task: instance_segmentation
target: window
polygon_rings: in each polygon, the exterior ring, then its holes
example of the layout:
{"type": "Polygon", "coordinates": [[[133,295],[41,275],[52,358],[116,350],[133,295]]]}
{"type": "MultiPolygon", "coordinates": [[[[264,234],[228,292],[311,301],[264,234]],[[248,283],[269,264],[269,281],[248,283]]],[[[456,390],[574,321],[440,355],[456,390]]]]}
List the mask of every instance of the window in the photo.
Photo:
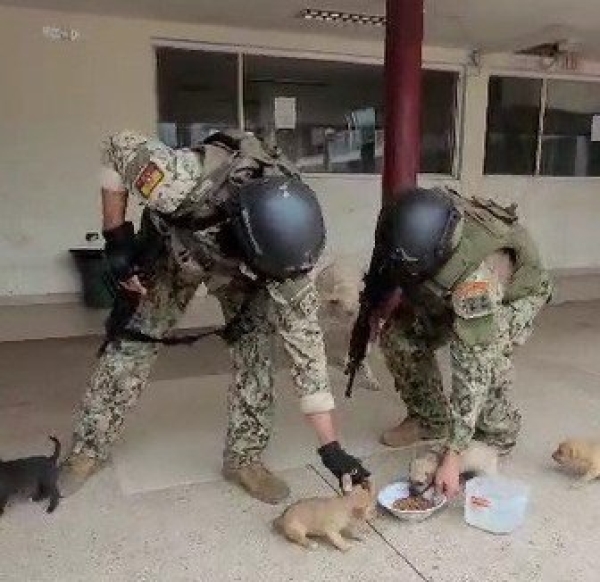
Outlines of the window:
{"type": "Polygon", "coordinates": [[[487,126],[484,170],[486,174],[536,175],[549,176],[600,176],[600,141],[597,135],[591,136],[595,116],[600,115],[600,83],[551,79],[534,79],[493,76],[489,80],[487,126]]]}
{"type": "Polygon", "coordinates": [[[456,143],[458,120],[458,101],[459,73],[448,71],[424,70],[422,78],[421,149],[421,173],[453,175],[454,160],[456,153],[456,143]]]}
{"type": "Polygon", "coordinates": [[[598,136],[592,141],[592,127],[594,116],[600,114],[600,84],[587,82],[554,80],[548,80],[547,93],[541,148],[541,159],[540,174],[555,176],[600,176],[600,141],[598,136]]]}
{"type": "Polygon", "coordinates": [[[246,118],[246,128],[262,136],[276,141],[288,156],[305,172],[372,173],[380,171],[382,154],[383,96],[383,81],[381,67],[341,62],[319,61],[249,55],[244,59],[244,102],[246,118]]]}
{"type": "MultiPolygon", "coordinates": [[[[383,66],[376,65],[257,56],[246,56],[244,62],[244,94],[247,129],[277,142],[304,172],[361,173],[381,173],[383,158],[383,66]]],[[[457,105],[458,73],[454,72],[423,70],[423,88],[421,173],[452,174],[455,151],[455,136],[457,105]]]]}
{"type": "Polygon", "coordinates": [[[215,131],[225,129],[238,127],[237,98],[237,55],[229,53],[208,52],[167,48],[158,48],[156,52],[157,64],[157,81],[159,120],[159,138],[172,147],[193,146],[215,131]]]}
{"type": "MultiPolygon", "coordinates": [[[[239,126],[240,109],[243,114],[245,128],[268,140],[275,140],[302,171],[310,173],[351,173],[372,174],[381,172],[383,159],[383,67],[379,65],[255,55],[248,55],[167,48],[158,48],[157,53],[159,116],[159,133],[162,140],[175,147],[194,145],[215,130],[239,126]],[[243,69],[242,87],[239,87],[239,64],[243,69]]],[[[459,74],[455,71],[423,70],[423,87],[421,173],[453,174],[456,155],[456,139],[459,74]]]]}
{"type": "Polygon", "coordinates": [[[513,77],[491,77],[488,86],[488,108],[484,170],[486,174],[532,175],[535,173],[542,80],[513,77]]]}

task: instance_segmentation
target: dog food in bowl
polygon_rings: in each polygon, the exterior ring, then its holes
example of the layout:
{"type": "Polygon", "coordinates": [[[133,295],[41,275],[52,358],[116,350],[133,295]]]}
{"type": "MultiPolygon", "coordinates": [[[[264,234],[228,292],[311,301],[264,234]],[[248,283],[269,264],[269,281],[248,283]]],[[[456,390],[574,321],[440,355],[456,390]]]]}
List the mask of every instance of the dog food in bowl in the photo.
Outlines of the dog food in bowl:
{"type": "Polygon", "coordinates": [[[435,505],[433,501],[422,496],[410,496],[408,497],[402,497],[397,499],[393,504],[393,508],[400,511],[426,511],[432,509],[435,505]]]}
{"type": "Polygon", "coordinates": [[[443,508],[447,502],[446,497],[431,490],[422,496],[411,496],[408,482],[404,481],[400,481],[391,484],[385,487],[379,492],[378,499],[379,504],[396,517],[403,520],[417,522],[424,520],[443,508]]]}

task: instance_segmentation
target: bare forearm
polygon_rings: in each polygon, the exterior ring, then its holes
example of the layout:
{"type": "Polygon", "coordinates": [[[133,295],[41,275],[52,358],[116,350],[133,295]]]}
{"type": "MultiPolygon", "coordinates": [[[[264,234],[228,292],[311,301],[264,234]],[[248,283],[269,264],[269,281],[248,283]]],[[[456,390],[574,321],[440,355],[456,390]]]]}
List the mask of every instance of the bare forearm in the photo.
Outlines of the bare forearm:
{"type": "Polygon", "coordinates": [[[125,190],[118,191],[102,188],[102,206],[103,230],[110,230],[119,226],[125,222],[128,196],[125,190]]]}
{"type": "Polygon", "coordinates": [[[333,411],[332,411],[318,413],[305,415],[308,423],[310,424],[318,438],[319,443],[321,446],[337,440],[333,411]]]}

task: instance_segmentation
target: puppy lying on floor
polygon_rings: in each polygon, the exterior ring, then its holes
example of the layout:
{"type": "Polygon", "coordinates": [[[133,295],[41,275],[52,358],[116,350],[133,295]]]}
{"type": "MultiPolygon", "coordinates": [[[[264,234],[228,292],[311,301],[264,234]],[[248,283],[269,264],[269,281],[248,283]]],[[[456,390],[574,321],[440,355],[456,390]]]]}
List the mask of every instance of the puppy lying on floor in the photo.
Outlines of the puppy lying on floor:
{"type": "MultiPolygon", "coordinates": [[[[496,451],[491,447],[479,441],[472,441],[470,445],[460,456],[460,468],[461,480],[465,481],[477,475],[493,475],[497,473],[498,456],[496,451]]],[[[420,495],[433,485],[436,472],[442,460],[442,453],[434,450],[429,450],[423,455],[416,458],[411,462],[409,472],[409,486],[411,495],[420,495]]]]}
{"type": "Polygon", "coordinates": [[[18,493],[25,493],[31,496],[32,501],[40,501],[47,498],[49,502],[47,513],[53,512],[59,504],[60,494],[57,487],[58,469],[58,463],[61,447],[59,440],[51,435],[50,440],[54,441],[55,448],[52,456],[36,456],[6,461],[0,461],[0,515],[3,513],[9,497],[18,493]]]}
{"type": "Polygon", "coordinates": [[[324,537],[340,551],[348,551],[352,547],[344,537],[358,540],[362,539],[357,535],[356,529],[362,524],[375,516],[375,500],[376,496],[369,481],[353,487],[351,475],[343,475],[342,481],[343,496],[328,498],[317,497],[301,500],[289,506],[273,523],[274,528],[281,533],[289,540],[308,549],[314,549],[318,544],[307,536],[324,537]]]}
{"type": "MultiPolygon", "coordinates": [[[[359,311],[359,303],[360,295],[363,285],[362,279],[364,274],[358,265],[336,258],[329,263],[316,269],[315,284],[321,300],[321,306],[319,317],[324,331],[328,360],[331,365],[343,371],[347,362],[346,357],[351,331],[359,311]]],[[[368,361],[373,358],[375,346],[371,344],[367,357],[358,372],[356,381],[358,386],[371,390],[380,390],[381,386],[368,361]]]]}
{"type": "Polygon", "coordinates": [[[582,476],[574,483],[574,487],[580,486],[590,482],[600,476],[600,442],[578,439],[569,439],[560,443],[552,455],[552,458],[560,465],[576,473],[582,476]]]}

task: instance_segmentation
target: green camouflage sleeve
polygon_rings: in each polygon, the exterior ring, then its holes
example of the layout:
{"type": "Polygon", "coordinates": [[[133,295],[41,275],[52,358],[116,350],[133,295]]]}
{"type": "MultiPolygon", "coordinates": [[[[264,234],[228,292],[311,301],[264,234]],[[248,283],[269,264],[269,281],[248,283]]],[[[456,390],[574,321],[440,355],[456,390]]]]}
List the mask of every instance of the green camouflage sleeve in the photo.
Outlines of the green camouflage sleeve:
{"type": "Polygon", "coordinates": [[[267,290],[273,302],[276,328],[283,341],[284,348],[291,362],[291,375],[301,402],[302,411],[306,414],[312,414],[329,411],[334,408],[334,400],[330,389],[324,340],[318,318],[319,298],[313,282],[307,278],[296,280],[269,284],[267,290]]]}
{"type": "Polygon", "coordinates": [[[486,401],[492,380],[492,368],[497,358],[497,352],[501,347],[496,340],[497,316],[500,305],[502,290],[492,272],[485,263],[454,290],[452,299],[455,317],[454,336],[450,346],[452,366],[452,386],[450,398],[450,429],[447,447],[458,452],[464,450],[472,439],[480,412],[486,401]]]}
{"type": "Polygon", "coordinates": [[[101,153],[104,179],[106,180],[106,170],[115,172],[123,185],[129,192],[134,193],[142,203],[150,208],[169,214],[175,211],[197,185],[203,174],[203,170],[198,157],[195,153],[188,149],[174,150],[158,140],[133,131],[123,131],[110,136],[103,144],[101,153]]]}

